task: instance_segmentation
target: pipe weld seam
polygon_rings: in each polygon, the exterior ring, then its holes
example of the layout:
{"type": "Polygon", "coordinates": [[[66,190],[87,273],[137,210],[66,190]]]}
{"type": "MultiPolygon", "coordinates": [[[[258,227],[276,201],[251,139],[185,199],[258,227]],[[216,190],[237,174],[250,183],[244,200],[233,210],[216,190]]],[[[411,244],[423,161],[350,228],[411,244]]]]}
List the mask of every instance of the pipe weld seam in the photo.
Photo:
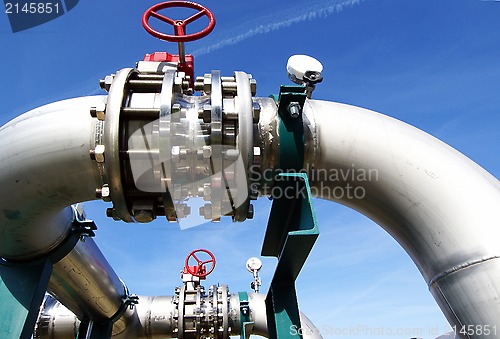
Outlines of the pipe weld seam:
{"type": "Polygon", "coordinates": [[[491,260],[500,258],[500,255],[493,255],[495,256],[485,257],[470,261],[468,261],[459,265],[454,266],[436,275],[429,281],[428,286],[429,288],[439,280],[449,275],[465,269],[474,265],[482,264],[483,263],[491,260]]]}

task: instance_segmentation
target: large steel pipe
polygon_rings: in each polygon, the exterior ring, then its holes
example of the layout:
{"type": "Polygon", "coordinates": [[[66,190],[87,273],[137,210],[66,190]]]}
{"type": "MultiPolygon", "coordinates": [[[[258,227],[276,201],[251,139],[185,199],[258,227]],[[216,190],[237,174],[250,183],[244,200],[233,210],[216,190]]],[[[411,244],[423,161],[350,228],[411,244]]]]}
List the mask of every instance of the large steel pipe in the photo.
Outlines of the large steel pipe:
{"type": "MultiPolygon", "coordinates": [[[[177,316],[175,310],[176,306],[172,296],[157,296],[153,297],[139,296],[139,302],[135,308],[136,316],[136,321],[129,324],[125,331],[119,333],[115,332],[111,338],[115,339],[157,339],[178,337],[177,316]]],[[[76,316],[54,299],[47,297],[44,304],[36,326],[34,339],[75,339],[80,322],[76,316]]],[[[249,298],[250,320],[254,323],[251,327],[251,334],[268,337],[268,332],[265,300],[266,294],[248,293],[249,298]]],[[[300,313],[302,329],[290,328],[291,333],[300,332],[304,339],[322,339],[320,332],[304,314],[300,313]]],[[[231,306],[229,313],[239,315],[239,303],[231,306]]],[[[240,335],[238,326],[238,331],[232,330],[232,335],[240,335]]],[[[234,295],[232,300],[238,300],[238,296],[234,295]]],[[[239,322],[239,316],[234,321],[239,322]]]]}
{"type": "Polygon", "coordinates": [[[102,254],[93,239],[89,238],[84,241],[79,241],[71,252],[55,264],[49,283],[48,290],[55,298],[77,315],[79,319],[97,322],[104,322],[119,313],[128,294],[126,288],[102,254]]]}
{"type": "MultiPolygon", "coordinates": [[[[362,213],[380,225],[401,244],[416,264],[449,322],[459,328],[469,325],[500,326],[500,207],[500,182],[494,177],[461,153],[435,138],[420,130],[390,117],[360,108],[330,102],[310,100],[305,105],[307,135],[305,168],[309,171],[313,192],[316,196],[344,204],[362,213]]],[[[471,338],[483,338],[478,330],[471,338]]]]}
{"type": "MultiPolygon", "coordinates": [[[[95,135],[96,123],[89,113],[91,108],[103,104],[104,95],[66,100],[41,107],[22,115],[0,128],[0,205],[2,209],[0,216],[0,257],[9,261],[26,261],[47,255],[67,239],[74,228],[75,211],[68,205],[78,202],[95,199],[97,170],[89,155],[95,135]]],[[[103,322],[114,316],[118,317],[125,309],[126,289],[92,239],[78,241],[73,249],[54,265],[48,291],[84,321],[103,322]]],[[[122,317],[115,327],[115,333],[123,330],[127,320],[122,317]]]]}
{"type": "Polygon", "coordinates": [[[95,199],[96,184],[92,161],[88,158],[92,133],[92,120],[89,114],[90,107],[95,106],[102,102],[103,98],[98,96],[72,99],[58,102],[35,109],[16,118],[0,128],[0,205],[2,209],[0,213],[0,257],[14,261],[28,260],[44,255],[56,247],[66,238],[71,227],[72,214],[71,209],[66,207],[73,203],[95,199]]]}

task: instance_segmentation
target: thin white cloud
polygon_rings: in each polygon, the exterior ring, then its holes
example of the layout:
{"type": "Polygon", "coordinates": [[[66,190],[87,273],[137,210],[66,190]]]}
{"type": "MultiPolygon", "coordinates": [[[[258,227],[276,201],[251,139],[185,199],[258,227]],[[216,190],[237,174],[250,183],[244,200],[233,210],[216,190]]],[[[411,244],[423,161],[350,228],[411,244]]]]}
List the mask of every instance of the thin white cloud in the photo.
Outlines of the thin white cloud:
{"type": "MultiPolygon", "coordinates": [[[[193,51],[193,55],[199,56],[208,54],[214,51],[240,42],[255,36],[268,33],[289,27],[295,24],[320,18],[325,18],[331,15],[342,11],[347,6],[351,6],[359,4],[362,0],[331,0],[327,1],[323,1],[307,2],[307,5],[300,5],[286,9],[282,11],[259,19],[260,24],[256,25],[254,20],[246,22],[241,26],[236,29],[227,30],[222,32],[219,37],[213,36],[219,41],[193,51]]],[[[212,41],[216,39],[209,39],[212,41]]]]}

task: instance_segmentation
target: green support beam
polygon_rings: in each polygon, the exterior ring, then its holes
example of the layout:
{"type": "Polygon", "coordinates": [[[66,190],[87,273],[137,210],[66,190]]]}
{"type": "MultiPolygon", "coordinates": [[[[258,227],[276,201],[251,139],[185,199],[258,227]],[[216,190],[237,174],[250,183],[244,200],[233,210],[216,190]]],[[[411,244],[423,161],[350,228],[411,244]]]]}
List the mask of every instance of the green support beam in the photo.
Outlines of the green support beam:
{"type": "Polygon", "coordinates": [[[306,88],[302,86],[281,86],[279,96],[274,98],[278,101],[279,131],[280,138],[279,153],[279,168],[274,179],[275,192],[280,192],[280,196],[274,198],[264,240],[261,255],[266,256],[273,256],[278,258],[278,262],[266,300],[266,304],[269,339],[296,339],[300,337],[301,330],[300,315],[295,286],[295,282],[319,234],[307,174],[303,172],[304,146],[303,108],[306,100],[306,88]]]}
{"type": "Polygon", "coordinates": [[[240,312],[240,328],[241,326],[240,335],[240,339],[249,339],[250,336],[253,330],[254,324],[250,319],[250,313],[248,293],[246,292],[239,292],[240,312]]]}
{"type": "Polygon", "coordinates": [[[273,256],[278,258],[278,262],[266,300],[269,339],[298,338],[301,332],[297,331],[301,326],[295,286],[295,282],[319,234],[312,202],[309,184],[305,173],[282,173],[278,176],[284,181],[278,181],[279,188],[288,190],[290,195],[273,201],[268,225],[261,254],[265,256],[273,256]]]}
{"type": "Polygon", "coordinates": [[[0,338],[14,338],[27,339],[31,338],[37,318],[48,284],[52,271],[52,263],[47,258],[33,263],[25,264],[9,264],[3,261],[0,265],[0,338]]]}

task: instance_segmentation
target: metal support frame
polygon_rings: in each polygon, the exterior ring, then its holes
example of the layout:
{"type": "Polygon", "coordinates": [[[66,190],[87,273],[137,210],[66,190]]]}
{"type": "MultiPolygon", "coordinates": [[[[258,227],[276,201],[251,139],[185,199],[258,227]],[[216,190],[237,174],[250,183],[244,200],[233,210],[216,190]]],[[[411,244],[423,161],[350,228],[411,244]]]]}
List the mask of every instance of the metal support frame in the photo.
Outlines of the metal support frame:
{"type": "Polygon", "coordinates": [[[251,321],[250,316],[249,298],[247,292],[240,292],[238,293],[240,305],[240,339],[248,339],[252,333],[254,325],[254,321],[251,321]]]}
{"type": "Polygon", "coordinates": [[[281,85],[278,101],[279,131],[280,140],[279,147],[279,168],[284,172],[292,170],[298,172],[303,168],[304,154],[304,131],[302,114],[302,110],[307,96],[305,86],[289,86],[281,85]],[[298,115],[293,115],[290,109],[291,105],[296,105],[298,115]]]}
{"type": "Polygon", "coordinates": [[[5,338],[14,338],[27,339],[31,337],[37,318],[48,284],[52,270],[52,264],[48,258],[31,263],[15,263],[17,264],[4,263],[0,264],[0,337],[5,338]]]}
{"type": "Polygon", "coordinates": [[[278,263],[266,299],[267,320],[269,339],[275,339],[292,338],[301,337],[300,331],[291,331],[292,326],[301,327],[300,316],[295,287],[295,281],[301,270],[319,234],[307,175],[301,172],[304,155],[304,138],[302,114],[302,110],[306,97],[305,86],[281,86],[278,107],[280,119],[280,170],[284,172],[288,171],[292,173],[279,173],[275,180],[282,193],[280,198],[274,199],[265,236],[261,254],[265,256],[273,256],[278,258],[278,263]],[[292,115],[289,108],[291,104],[296,105],[300,108],[297,115],[292,115]]]}
{"type": "Polygon", "coordinates": [[[272,206],[261,255],[266,256],[274,256],[278,258],[278,263],[266,299],[266,304],[269,339],[297,338],[299,331],[291,331],[292,326],[301,327],[295,286],[295,282],[319,234],[308,181],[306,173],[280,173],[281,180],[278,184],[283,190],[289,192],[286,197],[274,200],[272,206]]]}

